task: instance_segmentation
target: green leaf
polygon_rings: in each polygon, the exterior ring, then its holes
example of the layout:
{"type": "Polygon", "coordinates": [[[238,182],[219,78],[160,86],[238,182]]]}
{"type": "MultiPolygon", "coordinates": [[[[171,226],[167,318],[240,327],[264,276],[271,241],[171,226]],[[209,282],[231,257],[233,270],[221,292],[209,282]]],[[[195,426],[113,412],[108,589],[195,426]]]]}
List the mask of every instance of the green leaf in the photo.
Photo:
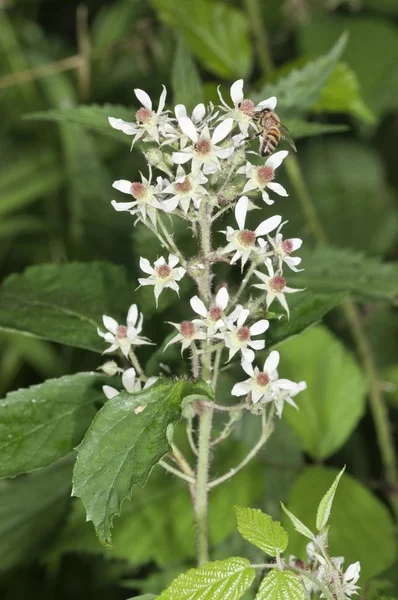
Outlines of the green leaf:
{"type": "Polygon", "coordinates": [[[345,465],[336,477],[332,485],[327,492],[320,502],[317,510],[316,525],[318,531],[322,531],[326,526],[328,522],[334,498],[340,479],[343,474],[345,470],[345,465]]]}
{"type": "Polygon", "coordinates": [[[105,52],[112,46],[118,44],[132,32],[132,28],[139,17],[144,4],[137,0],[121,0],[113,2],[114,3],[102,5],[95,17],[92,29],[92,45],[95,50],[105,52]]]}
{"type": "Polygon", "coordinates": [[[276,569],[272,569],[262,581],[255,600],[304,600],[306,597],[302,583],[296,574],[288,571],[280,571],[276,569]]]}
{"type": "MultiPolygon", "coordinates": [[[[333,522],[329,532],[329,552],[331,556],[345,556],[345,566],[359,560],[361,564],[361,577],[366,581],[389,567],[394,561],[396,554],[395,528],[393,520],[387,507],[365,487],[346,472],[339,485],[339,492],[334,499],[333,508],[333,522]]],[[[289,500],[289,507],[298,517],[308,523],[311,527],[315,527],[316,513],[319,500],[333,483],[339,470],[322,467],[311,467],[301,474],[292,488],[289,500]]],[[[306,559],[305,542],[295,531],[285,518],[282,522],[289,532],[289,550],[296,556],[306,559]]]]}
{"type": "Polygon", "coordinates": [[[245,539],[259,548],[268,555],[275,557],[285,551],[288,543],[288,537],[286,532],[278,521],[274,521],[270,516],[265,514],[259,509],[253,509],[235,506],[235,510],[236,514],[238,531],[245,539]]]}
{"type": "Polygon", "coordinates": [[[188,111],[191,111],[196,105],[204,100],[204,92],[200,76],[196,65],[183,37],[179,36],[178,38],[171,75],[172,75],[172,84],[174,103],[181,103],[186,106],[188,111]]]}
{"type": "Polygon", "coordinates": [[[302,535],[314,541],[315,536],[307,526],[290,511],[287,509],[283,503],[281,503],[282,508],[284,512],[288,517],[293,525],[296,531],[302,535]]]}
{"type": "Polygon", "coordinates": [[[350,127],[346,125],[337,125],[325,123],[320,123],[312,121],[308,121],[298,118],[290,118],[286,119],[283,119],[283,123],[288,129],[291,136],[295,139],[324,135],[330,133],[336,133],[348,131],[350,127]]]}
{"type": "Polygon", "coordinates": [[[335,68],[328,82],[322,91],[320,99],[313,108],[314,112],[332,112],[341,113],[346,112],[368,123],[374,123],[375,117],[360,96],[359,85],[356,75],[348,65],[344,63],[338,63],[335,68]]]}
{"type": "Polygon", "coordinates": [[[184,0],[175,0],[171,2],[167,0],[151,0],[157,10],[161,19],[168,25],[182,32],[189,47],[202,63],[204,67],[217,76],[225,78],[247,77],[251,71],[252,59],[252,53],[247,18],[244,12],[230,5],[215,0],[192,0],[188,3],[184,0]]]}
{"type": "Polygon", "coordinates": [[[81,498],[85,506],[88,520],[93,522],[101,543],[110,545],[113,516],[119,515],[123,499],[130,497],[133,486],[144,486],[153,467],[169,450],[168,430],[180,420],[181,402],[188,395],[196,392],[203,396],[203,389],[197,387],[195,383],[185,380],[175,381],[161,380],[149,388],[135,394],[123,392],[107,402],[97,414],[83,440],[80,446],[73,479],[73,495],[81,498]],[[146,409],[136,415],[135,409],[146,404],[146,409]]]}
{"type": "Polygon", "coordinates": [[[130,600],[153,600],[157,597],[155,595],[151,594],[143,594],[145,595],[136,596],[129,599],[130,600]]]}
{"type": "Polygon", "coordinates": [[[51,535],[55,534],[59,528],[66,511],[70,494],[72,465],[70,459],[64,459],[46,468],[14,479],[0,481],[0,558],[1,570],[7,570],[22,562],[32,560],[46,543],[51,535]]]}
{"type": "Polygon", "coordinates": [[[275,83],[270,83],[264,86],[256,97],[256,101],[275,95],[278,99],[278,106],[283,111],[294,114],[302,114],[311,110],[320,98],[322,91],[344,51],[348,38],[347,34],[342,34],[328,53],[313,61],[308,63],[300,69],[294,69],[275,83]]]}
{"type": "Polygon", "coordinates": [[[81,440],[96,413],[95,403],[103,403],[104,396],[99,384],[104,382],[104,377],[90,373],[79,373],[45,381],[44,383],[9,393],[0,403],[0,477],[9,477],[48,465],[70,452],[81,440]]]}
{"type": "Polygon", "coordinates": [[[92,263],[44,264],[27,268],[23,274],[13,274],[6,279],[0,289],[0,330],[17,332],[101,353],[106,347],[96,331],[97,326],[102,327],[102,315],[106,314],[118,319],[126,319],[128,308],[134,299],[134,285],[127,282],[125,270],[109,263],[93,262],[92,263]]]}
{"type": "Polygon", "coordinates": [[[308,388],[297,398],[298,411],[292,407],[286,407],[284,414],[289,423],[299,436],[304,449],[316,460],[323,460],[338,450],[348,438],[365,411],[365,401],[366,383],[363,373],[355,360],[341,342],[324,327],[319,326],[306,331],[303,335],[282,343],[279,348],[281,356],[281,374],[295,381],[305,380],[308,388]]]}
{"type": "Polygon", "coordinates": [[[305,270],[291,276],[288,283],[294,287],[307,288],[315,294],[319,293],[348,292],[367,299],[388,301],[396,305],[398,304],[398,265],[394,263],[383,263],[377,259],[366,257],[361,253],[343,249],[328,247],[320,247],[315,250],[303,250],[302,254],[305,270]]]}
{"type": "Polygon", "coordinates": [[[229,600],[239,600],[247,589],[250,587],[255,577],[255,570],[250,566],[250,562],[246,559],[238,557],[232,557],[225,560],[212,562],[196,569],[191,569],[185,573],[176,578],[167,589],[160,594],[158,600],[208,600],[224,600],[227,596],[229,600]]]}

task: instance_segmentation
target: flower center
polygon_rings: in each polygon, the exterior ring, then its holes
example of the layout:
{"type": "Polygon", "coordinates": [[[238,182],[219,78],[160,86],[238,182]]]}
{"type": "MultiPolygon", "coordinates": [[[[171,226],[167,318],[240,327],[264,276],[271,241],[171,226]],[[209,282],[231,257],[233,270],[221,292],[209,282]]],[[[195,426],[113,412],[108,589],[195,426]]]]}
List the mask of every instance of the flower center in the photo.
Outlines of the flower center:
{"type": "Polygon", "coordinates": [[[242,342],[246,342],[250,340],[250,328],[248,327],[242,326],[244,327],[239,328],[237,332],[237,336],[240,341],[242,342]]]}
{"type": "Polygon", "coordinates": [[[256,238],[255,232],[248,230],[241,230],[238,235],[237,238],[239,242],[242,246],[250,247],[254,245],[256,238]]]}
{"type": "Polygon", "coordinates": [[[270,280],[270,286],[274,292],[281,292],[285,286],[286,285],[286,281],[284,277],[280,275],[277,275],[270,280]]]}
{"type": "Polygon", "coordinates": [[[197,154],[204,155],[208,155],[211,151],[211,141],[206,138],[202,138],[198,140],[194,146],[195,151],[197,154]]]}
{"type": "Polygon", "coordinates": [[[187,176],[183,181],[175,183],[175,189],[178,193],[182,194],[186,194],[192,190],[192,186],[191,182],[187,176]]]}
{"type": "Polygon", "coordinates": [[[171,268],[167,265],[164,264],[156,268],[156,274],[158,278],[162,279],[166,279],[170,276],[171,270],[171,268]]]}
{"type": "Polygon", "coordinates": [[[268,165],[265,165],[259,168],[258,167],[257,174],[258,180],[263,186],[273,180],[274,176],[274,168],[268,165]]]}
{"type": "Polygon", "coordinates": [[[245,99],[240,103],[239,108],[240,112],[241,112],[250,117],[253,117],[255,112],[255,107],[254,103],[250,100],[249,99],[245,99]]]}
{"type": "Polygon", "coordinates": [[[138,182],[133,182],[131,185],[130,191],[132,196],[138,200],[143,198],[145,195],[147,190],[146,186],[142,183],[138,182]]]}
{"type": "Polygon", "coordinates": [[[270,379],[267,373],[265,372],[259,372],[256,378],[256,383],[260,386],[264,387],[267,386],[270,380],[270,379]]]}
{"type": "Polygon", "coordinates": [[[188,338],[190,338],[194,337],[195,332],[195,328],[192,322],[190,321],[183,321],[180,326],[180,333],[183,337],[188,338]]]}
{"type": "Polygon", "coordinates": [[[153,112],[148,109],[144,108],[140,108],[136,113],[136,118],[137,122],[146,123],[152,118],[153,112]]]}
{"type": "Polygon", "coordinates": [[[211,308],[209,312],[209,316],[211,321],[217,321],[221,318],[223,313],[222,309],[216,306],[212,308],[211,308]]]}
{"type": "Polygon", "coordinates": [[[128,338],[127,337],[127,327],[124,325],[119,325],[117,328],[116,335],[118,339],[128,338]]]}
{"type": "Polygon", "coordinates": [[[283,250],[285,254],[290,254],[293,250],[293,244],[291,240],[287,239],[282,242],[282,250],[283,250]]]}

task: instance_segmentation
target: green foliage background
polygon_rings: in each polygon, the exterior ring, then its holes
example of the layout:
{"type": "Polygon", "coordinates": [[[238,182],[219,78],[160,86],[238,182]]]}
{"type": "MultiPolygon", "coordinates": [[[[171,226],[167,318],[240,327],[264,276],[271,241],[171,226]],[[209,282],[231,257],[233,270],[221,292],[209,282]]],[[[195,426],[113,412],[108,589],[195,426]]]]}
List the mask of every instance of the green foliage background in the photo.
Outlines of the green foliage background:
{"type": "MultiPolygon", "coordinates": [[[[123,600],[139,594],[159,593],[176,575],[194,564],[193,526],[188,491],[157,468],[146,487],[135,491],[114,524],[113,550],[100,545],[78,499],[70,499],[73,452],[103,399],[99,388],[103,378],[72,374],[94,370],[100,362],[101,342],[94,329],[104,311],[121,318],[132,301],[144,305],[148,319],[145,333],[159,345],[154,355],[146,354],[148,374],[156,373],[159,362],[167,362],[175,373],[183,373],[177,348],[161,353],[169,329],[163,324],[166,309],[188,315],[185,287],[180,299],[164,293],[157,312],[147,289],[135,291],[139,254],[154,259],[158,250],[150,234],[111,208],[113,179],[134,179],[145,162],[135,149],[129,154],[130,139],[108,126],[107,115],[133,120],[137,108],[133,88],[144,88],[157,103],[163,83],[169,88],[168,107],[179,101],[192,108],[197,102],[215,100],[218,83],[228,96],[228,85],[243,76],[248,96],[258,100],[277,93],[283,117],[297,143],[300,171],[293,165],[281,175],[290,197],[279,199],[281,215],[289,219],[288,234],[304,238],[302,272],[287,282],[309,291],[292,299],[292,320],[272,326],[268,344],[279,344],[282,376],[307,380],[308,390],[299,399],[300,413],[289,409],[267,447],[249,467],[211,497],[210,523],[213,558],[222,560],[239,552],[259,563],[263,555],[243,542],[236,531],[233,504],[258,507],[280,519],[280,499],[310,527],[314,509],[344,463],[348,473],[340,484],[332,514],[332,552],[362,562],[364,597],[398,596],[395,525],[387,498],[398,491],[387,488],[368,399],[368,384],[343,314],[335,307],[350,294],[360,305],[362,322],[371,343],[393,435],[398,425],[398,266],[398,172],[396,168],[398,131],[398,4],[396,0],[112,0],[89,0],[85,7],[53,0],[3,0],[0,7],[0,256],[2,286],[0,290],[0,393],[5,399],[0,405],[0,475],[10,477],[0,480],[0,596],[5,599],[58,600],[73,598],[123,600]],[[311,197],[329,244],[318,245],[302,205],[303,194],[311,197]],[[47,418],[39,433],[35,430],[39,412],[47,418]],[[322,319],[323,324],[301,332],[322,319]],[[21,451],[20,439],[29,439],[21,451]]],[[[232,440],[213,466],[219,473],[235,464],[257,437],[256,424],[243,417],[232,440]]],[[[293,554],[303,554],[303,543],[286,523],[293,554]]],[[[236,379],[226,370],[220,385],[227,395],[236,379]]],[[[181,227],[177,237],[189,253],[193,241],[181,227]]]]}

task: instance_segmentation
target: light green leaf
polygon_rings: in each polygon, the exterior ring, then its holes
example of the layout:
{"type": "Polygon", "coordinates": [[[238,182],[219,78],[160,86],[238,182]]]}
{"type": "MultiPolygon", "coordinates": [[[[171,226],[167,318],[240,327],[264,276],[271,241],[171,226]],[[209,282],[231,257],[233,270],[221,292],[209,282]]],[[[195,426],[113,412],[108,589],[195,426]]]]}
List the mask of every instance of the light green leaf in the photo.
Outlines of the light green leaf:
{"type": "Polygon", "coordinates": [[[135,394],[123,392],[107,402],[97,414],[80,446],[74,471],[73,484],[73,495],[82,498],[87,514],[87,519],[92,521],[101,542],[110,545],[113,516],[119,515],[123,499],[130,497],[133,486],[144,486],[153,467],[169,450],[168,431],[170,425],[174,425],[180,420],[181,403],[185,396],[195,393],[203,394],[204,387],[187,380],[174,381],[160,380],[149,388],[135,394]],[[141,406],[147,407],[137,415],[134,410],[141,406]]]}
{"type": "Polygon", "coordinates": [[[316,537],[314,535],[309,528],[296,517],[292,512],[287,509],[283,503],[281,503],[282,508],[285,513],[289,518],[297,532],[310,539],[312,540],[316,537]]]}
{"type": "Polygon", "coordinates": [[[268,555],[275,557],[285,551],[288,543],[288,537],[286,532],[279,522],[274,520],[259,509],[254,509],[236,506],[235,509],[237,520],[237,525],[239,533],[247,540],[259,548],[268,555]]]}
{"type": "Polygon", "coordinates": [[[288,571],[280,571],[276,569],[272,569],[262,581],[255,600],[304,600],[306,597],[304,591],[303,585],[297,575],[288,571]]]}
{"type": "Polygon", "coordinates": [[[155,595],[151,594],[143,594],[145,595],[136,596],[129,599],[130,600],[153,600],[157,597],[155,595]]]}
{"type": "Polygon", "coordinates": [[[102,319],[104,313],[122,321],[126,319],[128,308],[134,299],[134,285],[127,282],[125,271],[120,267],[103,262],[92,263],[44,264],[27,268],[24,273],[10,275],[4,282],[0,290],[0,330],[17,332],[101,353],[106,347],[96,331],[98,326],[103,328],[102,319]]]}
{"type": "Polygon", "coordinates": [[[208,600],[224,600],[227,596],[229,600],[239,600],[247,589],[250,587],[255,577],[255,570],[250,566],[250,562],[246,559],[238,557],[232,557],[225,560],[212,562],[196,569],[191,569],[185,573],[176,578],[167,589],[160,594],[158,600],[208,600]]]}
{"type": "Polygon", "coordinates": [[[9,477],[48,465],[70,452],[81,440],[96,413],[95,403],[103,403],[104,397],[100,384],[104,382],[104,377],[90,373],[80,373],[62,377],[58,379],[50,379],[41,384],[9,393],[0,403],[0,477],[9,477]]]}
{"type": "Polygon", "coordinates": [[[174,100],[175,103],[181,103],[185,105],[190,112],[196,105],[204,100],[204,93],[202,84],[198,70],[187,45],[183,38],[180,35],[178,38],[171,75],[172,75],[172,85],[174,100]]]}
{"type": "Polygon", "coordinates": [[[70,459],[63,459],[49,467],[13,479],[0,481],[0,570],[7,570],[22,562],[31,560],[46,543],[49,537],[59,529],[66,512],[70,494],[72,465],[70,459]]]}
{"type": "Polygon", "coordinates": [[[345,465],[336,477],[332,485],[327,492],[320,502],[317,510],[316,525],[318,531],[322,531],[326,526],[328,522],[334,498],[340,479],[343,474],[345,470],[345,465]]]}
{"type": "Polygon", "coordinates": [[[157,10],[161,19],[168,25],[183,33],[186,41],[191,50],[199,59],[205,68],[221,78],[247,77],[250,73],[252,62],[252,53],[247,18],[244,12],[230,5],[215,0],[192,0],[188,3],[184,0],[152,0],[152,3],[157,10]]]}
{"type": "Polygon", "coordinates": [[[299,337],[284,342],[279,346],[281,357],[281,373],[294,381],[306,380],[307,388],[297,399],[298,411],[292,407],[286,407],[284,414],[289,423],[299,436],[303,447],[314,459],[323,460],[338,450],[347,439],[364,413],[366,385],[364,376],[356,361],[342,343],[325,328],[318,326],[307,331],[299,337]]]}
{"type": "Polygon", "coordinates": [[[278,108],[289,113],[296,114],[301,114],[310,111],[320,98],[322,90],[326,84],[336,65],[343,53],[347,42],[347,35],[343,33],[328,53],[313,61],[308,63],[300,69],[295,69],[289,72],[286,76],[281,78],[275,83],[270,83],[264,86],[256,97],[256,101],[275,95],[278,99],[278,108]]]}
{"type": "MultiPolygon", "coordinates": [[[[333,521],[329,533],[329,552],[331,556],[345,556],[345,566],[359,560],[361,564],[361,576],[365,582],[393,564],[396,554],[395,526],[388,508],[364,486],[346,473],[339,483],[339,492],[334,499],[333,508],[333,521]]],[[[311,467],[301,474],[292,488],[289,500],[289,507],[301,519],[308,523],[311,527],[315,527],[316,515],[319,500],[331,486],[338,474],[338,470],[322,467],[311,467]]],[[[294,530],[286,518],[282,521],[289,534],[289,550],[296,556],[306,559],[305,542],[294,530]]]]}

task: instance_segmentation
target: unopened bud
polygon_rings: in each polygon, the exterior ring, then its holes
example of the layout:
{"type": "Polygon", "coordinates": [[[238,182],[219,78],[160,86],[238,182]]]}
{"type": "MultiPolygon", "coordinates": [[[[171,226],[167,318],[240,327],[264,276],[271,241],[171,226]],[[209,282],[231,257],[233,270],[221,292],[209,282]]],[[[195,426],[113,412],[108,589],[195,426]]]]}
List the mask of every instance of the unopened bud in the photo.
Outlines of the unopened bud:
{"type": "Polygon", "coordinates": [[[153,147],[148,149],[148,150],[144,152],[145,157],[150,165],[164,172],[172,178],[172,173],[165,161],[166,157],[167,159],[167,154],[163,154],[159,148],[153,147]]]}
{"type": "Polygon", "coordinates": [[[242,165],[247,161],[245,151],[242,147],[241,149],[237,149],[232,156],[230,160],[230,162],[233,166],[238,167],[242,165]]]}
{"type": "Polygon", "coordinates": [[[103,371],[106,375],[111,376],[113,376],[118,373],[120,369],[115,361],[108,361],[102,365],[97,369],[103,371]]]}
{"type": "Polygon", "coordinates": [[[218,203],[221,205],[226,205],[230,204],[236,200],[238,195],[238,190],[237,186],[230,186],[221,191],[217,197],[218,203]]]}

